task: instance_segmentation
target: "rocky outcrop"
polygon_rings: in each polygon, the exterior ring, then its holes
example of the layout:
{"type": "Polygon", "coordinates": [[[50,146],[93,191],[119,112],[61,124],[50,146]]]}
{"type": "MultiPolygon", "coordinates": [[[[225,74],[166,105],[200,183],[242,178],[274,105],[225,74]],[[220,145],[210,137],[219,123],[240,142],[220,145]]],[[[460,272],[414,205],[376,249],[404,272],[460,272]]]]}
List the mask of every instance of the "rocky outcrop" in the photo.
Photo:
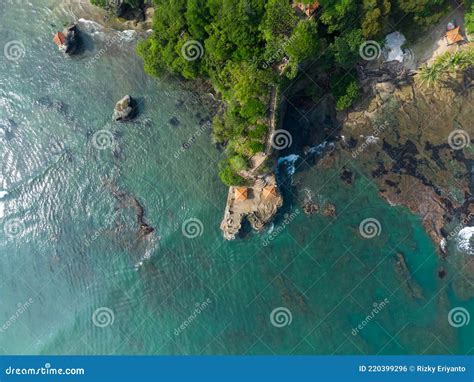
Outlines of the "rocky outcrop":
{"type": "Polygon", "coordinates": [[[329,203],[324,206],[322,211],[322,215],[328,217],[335,217],[336,215],[336,208],[334,204],[329,203]]]}
{"type": "Polygon", "coordinates": [[[127,95],[117,102],[114,111],[113,116],[113,120],[118,121],[125,122],[123,121],[128,121],[134,118],[136,114],[136,103],[129,94],[127,95]]]}
{"type": "Polygon", "coordinates": [[[472,100],[472,90],[460,95],[450,88],[427,89],[419,86],[416,81],[403,84],[407,77],[402,75],[390,81],[390,74],[381,72],[386,78],[382,81],[374,74],[375,81],[371,85],[374,96],[369,101],[366,110],[348,113],[344,118],[342,134],[346,138],[340,143],[351,155],[353,159],[364,165],[377,183],[381,195],[392,205],[402,205],[407,207],[414,213],[420,216],[426,231],[439,248],[440,253],[446,254],[446,238],[449,233],[448,227],[451,222],[460,219],[467,213],[474,202],[471,170],[474,159],[471,150],[461,147],[455,147],[457,143],[450,138],[454,132],[458,132],[463,138],[468,136],[472,130],[474,112],[472,100]]]}
{"type": "Polygon", "coordinates": [[[223,219],[220,227],[226,239],[231,240],[235,238],[241,229],[243,220],[246,218],[254,230],[261,231],[265,225],[272,221],[278,210],[283,204],[283,199],[277,187],[275,176],[271,175],[267,175],[257,179],[251,187],[245,187],[247,198],[236,198],[236,190],[242,188],[238,187],[230,187],[226,206],[223,219]],[[271,193],[265,192],[270,188],[273,192],[271,193]]]}
{"type": "Polygon", "coordinates": [[[71,55],[75,53],[78,49],[79,43],[79,30],[76,24],[72,24],[65,29],[61,32],[56,33],[53,38],[54,43],[58,46],[59,50],[66,54],[71,55]]]}
{"type": "Polygon", "coordinates": [[[395,258],[395,270],[398,277],[400,278],[401,284],[408,294],[414,299],[422,299],[424,298],[422,289],[416,281],[414,280],[406,262],[405,257],[402,253],[396,253],[395,258]]]}
{"type": "Polygon", "coordinates": [[[66,46],[65,53],[70,55],[75,53],[78,48],[79,42],[79,31],[76,24],[73,24],[66,29],[65,33],[66,37],[66,46]]]}

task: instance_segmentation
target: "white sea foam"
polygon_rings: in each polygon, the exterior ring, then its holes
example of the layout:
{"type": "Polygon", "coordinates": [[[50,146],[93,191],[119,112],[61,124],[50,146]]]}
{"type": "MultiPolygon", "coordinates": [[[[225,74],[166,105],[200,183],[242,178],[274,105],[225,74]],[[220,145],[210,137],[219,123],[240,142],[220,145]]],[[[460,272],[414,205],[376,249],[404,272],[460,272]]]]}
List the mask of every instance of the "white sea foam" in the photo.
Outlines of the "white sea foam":
{"type": "Polygon", "coordinates": [[[324,141],[324,142],[316,146],[312,147],[308,150],[308,154],[313,155],[319,155],[323,153],[325,149],[334,147],[334,143],[329,143],[326,141],[324,141]]]}
{"type": "Polygon", "coordinates": [[[137,33],[135,30],[126,30],[119,32],[121,40],[124,41],[132,41],[135,37],[137,33]]]}
{"type": "Polygon", "coordinates": [[[292,175],[296,172],[295,164],[300,158],[300,156],[296,154],[292,154],[285,157],[279,158],[278,161],[278,167],[282,165],[286,166],[287,173],[288,175],[292,175]]]}
{"type": "Polygon", "coordinates": [[[370,144],[374,144],[375,143],[380,139],[379,137],[371,136],[367,136],[366,139],[366,143],[370,144]]]}
{"type": "Polygon", "coordinates": [[[4,198],[7,194],[8,196],[8,191],[4,190],[0,190],[0,199],[4,198]]]}
{"type": "Polygon", "coordinates": [[[392,61],[396,61],[403,62],[404,58],[404,53],[401,47],[406,43],[406,39],[404,35],[399,32],[395,32],[388,34],[385,38],[384,52],[387,62],[392,61]]]}
{"type": "Polygon", "coordinates": [[[459,231],[457,239],[457,243],[458,249],[465,253],[469,255],[474,255],[474,247],[471,242],[474,237],[474,227],[466,227],[459,231]]]}
{"type": "Polygon", "coordinates": [[[77,20],[82,24],[81,27],[88,31],[87,32],[91,33],[100,32],[104,30],[104,26],[94,21],[90,20],[82,19],[77,20]]]}

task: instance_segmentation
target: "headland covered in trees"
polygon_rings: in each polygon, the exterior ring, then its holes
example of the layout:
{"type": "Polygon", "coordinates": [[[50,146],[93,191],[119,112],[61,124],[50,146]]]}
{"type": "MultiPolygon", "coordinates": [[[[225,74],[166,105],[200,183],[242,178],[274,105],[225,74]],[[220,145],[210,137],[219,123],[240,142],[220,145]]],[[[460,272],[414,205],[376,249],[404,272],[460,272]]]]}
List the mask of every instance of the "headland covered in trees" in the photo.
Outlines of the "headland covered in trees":
{"type": "Polygon", "coordinates": [[[145,62],[145,71],[158,77],[170,71],[187,79],[208,78],[227,106],[214,117],[213,136],[215,142],[225,145],[227,157],[220,165],[220,177],[226,185],[242,184],[245,180],[238,174],[250,166],[250,158],[257,153],[263,151],[268,131],[267,116],[272,86],[287,89],[293,80],[309,66],[317,66],[319,70],[328,74],[330,79],[327,89],[323,89],[333,96],[338,110],[348,109],[359,97],[359,87],[354,67],[361,58],[359,52],[361,45],[368,40],[382,40],[386,34],[396,29],[401,29],[409,36],[418,35],[423,29],[440,20],[450,10],[451,2],[443,0],[358,0],[354,1],[338,0],[303,1],[299,3],[286,0],[155,0],[155,16],[153,24],[153,34],[139,46],[138,50],[145,62]],[[313,12],[304,10],[312,7],[313,12]]]}
{"type": "MultiPolygon", "coordinates": [[[[248,201],[251,194],[275,196],[276,205],[282,205],[272,172],[272,150],[287,149],[298,130],[286,135],[281,123],[286,102],[303,89],[306,97],[318,104],[324,100],[327,109],[331,109],[337,124],[341,127],[359,114],[353,112],[358,106],[370,104],[365,117],[384,107],[388,98],[393,98],[394,86],[400,88],[413,82],[409,77],[417,73],[418,84],[429,86],[436,82],[445,82],[459,68],[464,69],[474,67],[468,36],[474,32],[474,2],[469,0],[179,0],[119,1],[125,9],[141,9],[152,6],[154,10],[152,30],[148,37],[139,43],[138,52],[144,61],[145,72],[153,76],[175,75],[188,80],[204,79],[212,86],[222,102],[213,119],[212,137],[214,142],[224,149],[225,155],[217,170],[223,183],[230,186],[226,212],[222,226],[232,227],[224,230],[230,238],[240,227],[240,220],[247,214],[254,227],[262,227],[275,213],[274,204],[258,206],[248,201]],[[423,51],[408,73],[379,65],[387,35],[401,32],[403,37],[395,36],[394,40],[407,41],[398,48],[403,53],[406,46],[422,45],[423,51]],[[447,50],[457,49],[461,40],[469,49],[453,54],[447,50]],[[371,104],[368,99],[378,94],[371,104]],[[274,129],[284,134],[277,137],[274,129]],[[432,57],[431,62],[421,56],[432,57]],[[433,59],[446,50],[438,59],[433,59]]],[[[354,146],[363,135],[338,129],[333,130],[328,137],[340,141],[341,148],[354,146]]],[[[440,243],[443,236],[437,228],[436,242],[440,243]]],[[[326,141],[325,131],[321,128],[320,141],[326,141]]],[[[364,126],[371,126],[366,120],[364,126]]],[[[394,172],[402,171],[393,167],[394,172]]]]}

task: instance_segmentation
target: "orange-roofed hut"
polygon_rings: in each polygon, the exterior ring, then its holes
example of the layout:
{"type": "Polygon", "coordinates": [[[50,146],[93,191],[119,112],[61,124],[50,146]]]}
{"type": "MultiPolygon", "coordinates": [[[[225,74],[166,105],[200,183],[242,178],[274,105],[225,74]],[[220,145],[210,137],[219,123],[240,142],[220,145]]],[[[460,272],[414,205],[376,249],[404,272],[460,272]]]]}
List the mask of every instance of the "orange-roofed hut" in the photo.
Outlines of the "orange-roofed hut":
{"type": "Polygon", "coordinates": [[[446,37],[448,45],[451,45],[459,43],[464,41],[464,38],[461,33],[460,27],[459,26],[455,28],[446,32],[446,37]]]}
{"type": "Polygon", "coordinates": [[[293,3],[293,7],[304,13],[306,16],[310,17],[319,9],[320,5],[318,1],[314,1],[313,3],[309,4],[304,4],[300,2],[293,3]]]}
{"type": "Polygon", "coordinates": [[[234,190],[235,201],[244,201],[248,199],[248,188],[246,187],[236,187],[234,190]]]}
{"type": "Polygon", "coordinates": [[[271,185],[269,186],[265,186],[263,189],[262,194],[264,199],[272,199],[278,197],[278,191],[276,186],[275,185],[271,185]]]}
{"type": "Polygon", "coordinates": [[[65,45],[66,41],[66,37],[63,32],[58,32],[54,35],[53,40],[53,42],[59,47],[61,47],[65,45]]]}

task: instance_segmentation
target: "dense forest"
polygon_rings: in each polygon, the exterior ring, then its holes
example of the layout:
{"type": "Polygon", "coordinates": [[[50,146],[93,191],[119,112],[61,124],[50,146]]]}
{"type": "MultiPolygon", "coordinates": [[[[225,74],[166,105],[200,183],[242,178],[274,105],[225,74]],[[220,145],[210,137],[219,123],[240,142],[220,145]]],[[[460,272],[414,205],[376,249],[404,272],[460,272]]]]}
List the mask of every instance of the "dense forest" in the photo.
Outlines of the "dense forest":
{"type": "MultiPolygon", "coordinates": [[[[337,110],[343,110],[351,106],[359,95],[359,88],[353,67],[360,60],[359,49],[363,41],[372,40],[382,43],[384,35],[395,30],[402,30],[411,40],[449,12],[452,2],[445,0],[318,0],[304,0],[298,3],[290,0],[154,0],[155,12],[152,35],[138,45],[138,53],[143,57],[146,72],[154,76],[159,76],[170,72],[188,79],[207,78],[225,102],[226,108],[213,119],[213,139],[226,147],[227,158],[220,165],[220,177],[225,184],[240,184],[243,180],[237,173],[247,167],[250,157],[263,149],[268,127],[267,115],[272,90],[288,84],[307,68],[314,67],[330,76],[329,92],[333,95],[337,110]]],[[[465,8],[473,7],[472,0],[466,0],[465,8]]]]}

